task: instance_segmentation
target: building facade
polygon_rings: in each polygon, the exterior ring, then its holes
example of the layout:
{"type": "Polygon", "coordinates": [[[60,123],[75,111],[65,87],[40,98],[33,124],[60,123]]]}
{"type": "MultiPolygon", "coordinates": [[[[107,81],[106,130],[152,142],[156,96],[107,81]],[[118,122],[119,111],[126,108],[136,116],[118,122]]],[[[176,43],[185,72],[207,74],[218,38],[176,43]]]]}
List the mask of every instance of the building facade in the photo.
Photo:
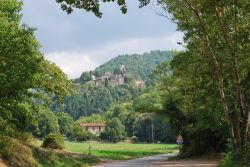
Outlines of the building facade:
{"type": "Polygon", "coordinates": [[[105,130],[106,126],[105,123],[81,123],[79,124],[91,133],[95,135],[105,130]]]}

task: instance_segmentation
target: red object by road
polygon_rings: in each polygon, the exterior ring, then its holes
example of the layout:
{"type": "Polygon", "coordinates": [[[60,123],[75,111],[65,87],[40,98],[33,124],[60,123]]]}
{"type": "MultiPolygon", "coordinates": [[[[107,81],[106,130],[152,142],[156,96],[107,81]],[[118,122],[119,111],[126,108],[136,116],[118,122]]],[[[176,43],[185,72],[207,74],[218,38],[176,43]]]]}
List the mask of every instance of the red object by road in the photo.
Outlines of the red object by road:
{"type": "Polygon", "coordinates": [[[175,141],[179,144],[182,144],[183,142],[183,138],[180,134],[177,138],[177,141],[175,141]]]}

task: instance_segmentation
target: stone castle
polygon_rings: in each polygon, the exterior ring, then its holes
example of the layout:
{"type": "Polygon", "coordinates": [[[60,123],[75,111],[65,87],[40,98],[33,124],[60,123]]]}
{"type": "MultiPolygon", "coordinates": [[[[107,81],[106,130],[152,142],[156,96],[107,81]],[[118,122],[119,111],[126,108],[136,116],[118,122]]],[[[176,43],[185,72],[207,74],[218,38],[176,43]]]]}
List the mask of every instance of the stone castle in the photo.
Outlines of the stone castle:
{"type": "Polygon", "coordinates": [[[103,83],[108,82],[108,84],[113,85],[113,86],[116,85],[124,84],[124,80],[126,75],[126,73],[124,65],[121,65],[119,69],[119,73],[118,74],[114,74],[110,72],[106,72],[102,75],[98,77],[94,77],[96,76],[92,75],[92,80],[95,84],[97,86],[103,83]]]}
{"type": "MultiPolygon", "coordinates": [[[[104,83],[107,82],[107,84],[112,85],[112,86],[124,84],[125,78],[127,74],[126,73],[125,66],[123,65],[121,65],[119,69],[118,73],[106,72],[102,75],[97,77],[93,75],[91,76],[92,78],[92,80],[88,82],[97,86],[98,86],[102,84],[106,84],[104,83]]],[[[135,80],[137,81],[134,81],[134,86],[139,87],[145,86],[144,85],[144,81],[139,80],[135,80]]]]}

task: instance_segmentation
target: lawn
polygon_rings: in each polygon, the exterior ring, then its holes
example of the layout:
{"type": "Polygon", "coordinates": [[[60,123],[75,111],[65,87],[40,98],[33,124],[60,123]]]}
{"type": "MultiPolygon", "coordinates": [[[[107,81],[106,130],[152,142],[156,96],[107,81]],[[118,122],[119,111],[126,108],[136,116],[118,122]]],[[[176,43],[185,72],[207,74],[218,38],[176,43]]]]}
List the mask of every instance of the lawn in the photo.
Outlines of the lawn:
{"type": "Polygon", "coordinates": [[[93,155],[101,158],[117,160],[123,160],[141,157],[146,156],[155,155],[164,153],[168,153],[177,152],[178,148],[177,145],[173,144],[140,144],[120,143],[115,144],[111,143],[87,142],[81,143],[65,141],[66,151],[72,152],[76,153],[87,154],[89,153],[89,149],[91,146],[91,155],[93,155]]]}

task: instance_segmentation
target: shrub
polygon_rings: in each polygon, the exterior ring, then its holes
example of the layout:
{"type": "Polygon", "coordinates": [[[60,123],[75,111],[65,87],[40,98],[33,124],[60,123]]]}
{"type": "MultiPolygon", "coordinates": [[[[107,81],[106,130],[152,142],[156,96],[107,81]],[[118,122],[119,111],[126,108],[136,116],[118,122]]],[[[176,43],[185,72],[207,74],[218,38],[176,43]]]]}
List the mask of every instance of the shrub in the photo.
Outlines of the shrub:
{"type": "Polygon", "coordinates": [[[140,143],[139,139],[137,138],[139,137],[134,136],[131,138],[131,142],[134,143],[140,143]]]}
{"type": "Polygon", "coordinates": [[[70,140],[79,141],[85,141],[89,139],[93,138],[94,135],[88,131],[86,130],[78,124],[74,124],[73,129],[70,135],[69,136],[70,140]]]}
{"type": "Polygon", "coordinates": [[[32,133],[24,132],[26,133],[20,133],[18,138],[23,141],[27,142],[31,142],[35,140],[34,139],[32,133]]]}
{"type": "Polygon", "coordinates": [[[58,134],[50,133],[52,134],[50,134],[45,138],[43,142],[42,147],[46,148],[59,149],[63,149],[65,147],[64,144],[64,139],[62,135],[58,134]]]}
{"type": "Polygon", "coordinates": [[[250,142],[248,142],[246,148],[244,149],[233,153],[231,150],[232,150],[232,147],[230,143],[228,144],[229,148],[228,152],[225,155],[223,159],[220,164],[221,167],[242,167],[249,166],[250,162],[250,142]]]}
{"type": "Polygon", "coordinates": [[[13,146],[14,145],[12,140],[9,138],[4,136],[0,136],[0,156],[6,156],[6,157],[11,153],[13,146]]]}
{"type": "Polygon", "coordinates": [[[240,165],[239,165],[235,162],[233,160],[232,152],[228,152],[227,154],[226,152],[224,159],[221,161],[219,166],[222,167],[240,167],[240,165]]]}

